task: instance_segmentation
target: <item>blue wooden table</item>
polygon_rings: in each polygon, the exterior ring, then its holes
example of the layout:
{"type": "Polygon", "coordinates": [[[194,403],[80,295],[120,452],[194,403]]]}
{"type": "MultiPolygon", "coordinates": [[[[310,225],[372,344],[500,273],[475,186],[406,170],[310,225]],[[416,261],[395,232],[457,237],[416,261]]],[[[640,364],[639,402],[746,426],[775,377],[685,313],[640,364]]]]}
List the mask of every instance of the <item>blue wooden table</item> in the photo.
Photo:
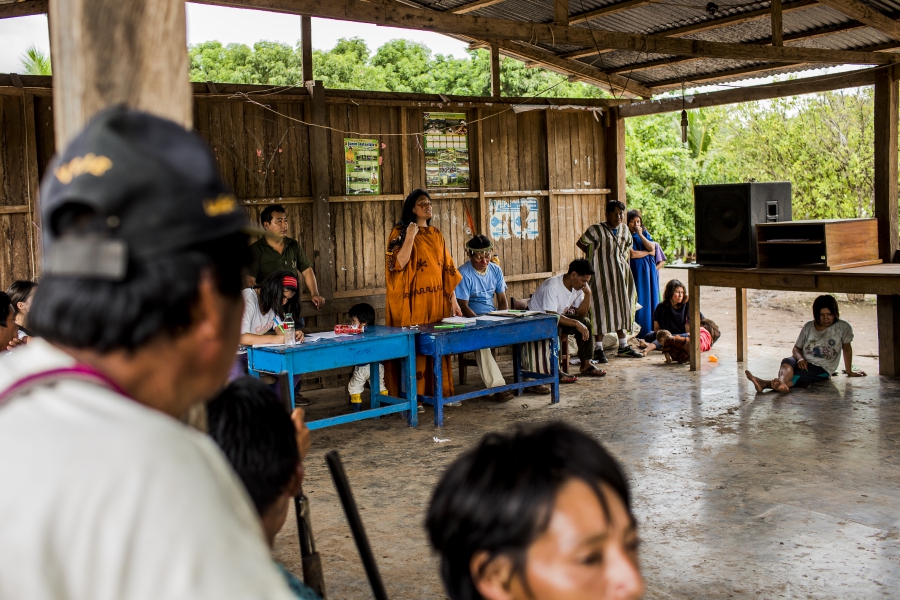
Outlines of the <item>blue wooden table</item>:
{"type": "Polygon", "coordinates": [[[550,385],[552,390],[552,403],[559,403],[558,354],[558,316],[544,314],[501,321],[479,321],[464,328],[444,329],[434,329],[440,323],[418,326],[419,334],[415,342],[417,354],[433,357],[435,396],[419,396],[420,401],[434,406],[434,422],[439,428],[443,423],[443,404],[454,402],[514,389],[518,395],[522,395],[524,388],[545,384],[550,385]],[[513,346],[514,383],[503,386],[479,390],[446,398],[443,395],[441,360],[443,356],[502,346],[513,346]],[[551,354],[549,374],[521,371],[521,343],[550,340],[551,354]],[[529,381],[522,380],[530,377],[529,381]]]}
{"type": "MultiPolygon", "coordinates": [[[[401,412],[405,414],[411,427],[417,426],[415,347],[416,330],[382,326],[369,326],[363,334],[300,343],[293,347],[277,346],[248,347],[248,365],[250,374],[257,378],[262,373],[277,374],[286,371],[293,387],[294,376],[338,368],[370,364],[370,409],[306,423],[310,430],[401,412]],[[402,390],[414,390],[406,393],[407,398],[380,395],[379,362],[401,358],[402,368],[402,390]]],[[[291,395],[293,403],[293,388],[291,395]]]]}

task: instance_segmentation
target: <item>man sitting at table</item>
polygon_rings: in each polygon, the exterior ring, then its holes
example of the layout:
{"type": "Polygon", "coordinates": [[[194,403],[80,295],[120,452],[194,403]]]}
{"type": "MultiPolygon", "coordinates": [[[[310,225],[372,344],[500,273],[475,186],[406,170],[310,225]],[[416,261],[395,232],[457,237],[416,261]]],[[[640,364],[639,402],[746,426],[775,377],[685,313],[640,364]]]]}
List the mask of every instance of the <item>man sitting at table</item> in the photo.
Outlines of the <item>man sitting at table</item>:
{"type": "MultiPolygon", "coordinates": [[[[508,301],[505,292],[507,288],[501,267],[491,261],[492,255],[492,242],[485,235],[477,234],[466,244],[466,250],[470,260],[458,268],[462,278],[456,289],[456,298],[464,317],[473,317],[483,315],[495,310],[494,298],[496,294],[498,307],[502,310],[508,309],[508,301]]],[[[489,348],[485,348],[475,352],[476,363],[483,381],[487,389],[507,385],[489,348]]],[[[498,402],[507,402],[515,396],[512,391],[507,390],[493,395],[494,400],[498,402]]]]}
{"type": "MultiPolygon", "coordinates": [[[[590,325],[587,316],[591,302],[591,289],[588,283],[595,272],[590,262],[584,259],[578,259],[571,262],[566,274],[552,277],[544,281],[529,300],[528,309],[559,315],[559,335],[561,340],[567,340],[569,335],[575,335],[580,363],[580,375],[585,376],[598,377],[605,376],[606,372],[595,367],[591,362],[593,355],[593,347],[590,337],[590,325]]],[[[573,382],[565,374],[560,373],[561,382],[573,382]]]]}

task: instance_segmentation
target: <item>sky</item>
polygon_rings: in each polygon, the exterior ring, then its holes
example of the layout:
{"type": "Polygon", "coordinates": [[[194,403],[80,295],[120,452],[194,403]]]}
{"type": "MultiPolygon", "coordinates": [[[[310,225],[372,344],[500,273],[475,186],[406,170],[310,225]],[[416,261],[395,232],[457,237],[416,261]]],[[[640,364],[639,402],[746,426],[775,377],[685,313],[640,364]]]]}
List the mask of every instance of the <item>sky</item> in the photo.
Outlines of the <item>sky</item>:
{"type": "MultiPolygon", "coordinates": [[[[295,46],[300,37],[301,17],[261,11],[204,5],[187,4],[187,40],[190,45],[215,39],[225,44],[234,42],[250,45],[260,40],[279,41],[295,46]]],[[[367,24],[312,18],[312,40],[314,49],[328,50],[332,48],[340,37],[362,37],[373,51],[391,39],[401,38],[424,43],[436,54],[450,54],[459,58],[466,58],[466,43],[435,33],[383,27],[367,24]]],[[[21,72],[21,56],[32,45],[49,54],[49,32],[45,15],[0,20],[0,73],[21,72]]]]}
{"type": "MultiPolygon", "coordinates": [[[[253,44],[259,40],[278,41],[295,46],[299,39],[301,17],[253,10],[193,4],[187,6],[187,40],[190,45],[216,39],[224,44],[233,43],[253,44]]],[[[313,49],[327,50],[332,48],[340,37],[361,37],[373,51],[391,39],[401,38],[424,43],[436,54],[452,55],[459,58],[466,58],[466,44],[449,37],[429,32],[383,27],[368,24],[312,18],[313,49]]],[[[21,57],[31,45],[49,54],[49,34],[46,15],[0,19],[0,73],[21,72],[21,57]]],[[[751,79],[737,84],[706,86],[692,91],[700,93],[726,89],[730,87],[768,83],[772,79],[751,79]]],[[[840,71],[861,68],[857,66],[845,66],[836,68],[811,70],[797,75],[807,77],[840,71]]]]}

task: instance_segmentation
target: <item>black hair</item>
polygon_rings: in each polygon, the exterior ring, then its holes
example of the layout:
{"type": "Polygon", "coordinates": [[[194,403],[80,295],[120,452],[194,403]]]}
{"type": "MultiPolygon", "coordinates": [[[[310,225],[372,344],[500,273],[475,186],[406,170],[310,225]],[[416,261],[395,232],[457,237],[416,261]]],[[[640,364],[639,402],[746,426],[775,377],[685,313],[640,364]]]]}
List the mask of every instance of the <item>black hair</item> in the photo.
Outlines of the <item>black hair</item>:
{"type": "Polygon", "coordinates": [[[627,211],[626,218],[626,223],[630,223],[633,219],[638,218],[642,219],[642,215],[640,210],[636,209],[632,209],[627,211]]]}
{"type": "MultiPolygon", "coordinates": [[[[7,320],[11,318],[11,309],[12,303],[9,295],[3,292],[0,292],[0,327],[5,327],[9,326],[7,320]]],[[[0,351],[5,350],[5,349],[0,349],[0,351]]]]}
{"type": "Polygon", "coordinates": [[[207,405],[207,421],[209,434],[222,450],[245,486],[260,516],[266,512],[284,491],[293,476],[300,461],[294,424],[275,392],[267,385],[252,377],[244,377],[235,380],[207,405]]]}
{"type": "Polygon", "coordinates": [[[12,303],[14,314],[19,315],[18,303],[23,302],[27,302],[29,296],[38,284],[35,282],[27,280],[17,280],[12,283],[7,290],[6,294],[8,295],[12,303]]]}
{"type": "Polygon", "coordinates": [[[279,270],[270,274],[259,286],[259,307],[262,315],[272,310],[280,319],[284,319],[286,314],[291,313],[296,324],[300,316],[300,292],[298,279],[298,288],[292,298],[288,299],[286,303],[282,304],[284,290],[283,279],[287,276],[296,278],[296,273],[289,270],[279,270]]]}
{"type": "Polygon", "coordinates": [[[606,498],[601,490],[601,483],[606,484],[620,497],[633,524],[629,486],[618,463],[597,441],[582,431],[562,422],[556,422],[529,430],[519,430],[511,434],[488,433],[477,446],[450,464],[435,489],[426,516],[426,527],[431,544],[441,557],[441,575],[450,600],[480,600],[470,568],[471,559],[477,552],[486,551],[489,556],[488,562],[501,555],[509,556],[518,572],[524,572],[527,549],[548,527],[558,491],[571,480],[582,480],[594,491],[608,519],[609,513],[606,498]]]}
{"type": "Polygon", "coordinates": [[[375,321],[375,310],[369,303],[359,303],[352,306],[349,310],[349,316],[357,318],[361,325],[372,325],[375,321]]]}
{"type": "Polygon", "coordinates": [[[685,291],[685,297],[687,297],[687,288],[681,281],[676,279],[671,279],[666,285],[663,296],[663,303],[671,306],[671,300],[677,288],[680,287],[685,291]]]}
{"type": "Polygon", "coordinates": [[[711,346],[720,338],[720,331],[716,323],[712,320],[704,317],[705,318],[701,318],[701,327],[705,328],[709,332],[711,336],[711,346]]]}
{"type": "Polygon", "coordinates": [[[595,270],[589,261],[585,259],[576,259],[570,263],[566,274],[571,274],[573,271],[580,276],[591,275],[595,275],[595,270]]]}
{"type": "MultiPolygon", "coordinates": [[[[416,222],[416,217],[413,211],[417,201],[420,197],[424,196],[431,200],[431,198],[427,191],[420,189],[415,189],[405,199],[401,214],[401,220],[394,226],[400,230],[400,235],[389,244],[389,250],[395,249],[399,249],[405,241],[406,230],[410,223],[416,222]]],[[[428,218],[426,223],[429,227],[432,221],[428,218]]]]}
{"type": "Polygon", "coordinates": [[[184,249],[145,258],[129,257],[125,278],[121,281],[111,281],[94,278],[46,274],[37,289],[29,316],[29,327],[36,335],[59,345],[105,353],[121,349],[134,351],[159,336],[177,337],[191,327],[194,318],[192,312],[198,296],[198,286],[205,273],[210,272],[219,292],[225,296],[238,299],[243,288],[241,272],[249,257],[247,235],[236,233],[184,249]]]}
{"type": "Polygon", "coordinates": [[[275,204],[268,206],[261,212],[260,217],[260,222],[263,224],[270,224],[273,218],[273,213],[279,212],[286,214],[284,207],[279,204],[275,204]]]}
{"type": "Polygon", "coordinates": [[[822,309],[829,309],[834,317],[835,322],[840,321],[838,304],[833,295],[819,295],[814,301],[812,307],[814,320],[817,325],[821,325],[819,318],[819,314],[822,309]]]}
{"type": "Polygon", "coordinates": [[[492,244],[491,240],[486,236],[482,234],[475,234],[466,245],[467,252],[471,252],[479,250],[484,250],[490,248],[492,244]]]}
{"type": "Polygon", "coordinates": [[[606,215],[615,210],[620,210],[624,211],[626,208],[623,202],[613,199],[607,201],[605,211],[606,215]]]}

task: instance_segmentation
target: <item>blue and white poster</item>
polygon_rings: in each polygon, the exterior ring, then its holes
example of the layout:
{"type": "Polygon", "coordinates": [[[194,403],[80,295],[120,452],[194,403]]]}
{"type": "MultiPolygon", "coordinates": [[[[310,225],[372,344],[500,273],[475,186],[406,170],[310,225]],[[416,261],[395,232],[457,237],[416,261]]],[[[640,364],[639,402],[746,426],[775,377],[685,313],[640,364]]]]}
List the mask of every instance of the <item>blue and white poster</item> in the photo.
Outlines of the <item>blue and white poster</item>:
{"type": "Polygon", "coordinates": [[[491,200],[490,209],[490,227],[491,237],[496,240],[519,238],[530,240],[537,239],[539,234],[538,203],[537,198],[531,197],[511,200],[499,199],[491,200]]]}

